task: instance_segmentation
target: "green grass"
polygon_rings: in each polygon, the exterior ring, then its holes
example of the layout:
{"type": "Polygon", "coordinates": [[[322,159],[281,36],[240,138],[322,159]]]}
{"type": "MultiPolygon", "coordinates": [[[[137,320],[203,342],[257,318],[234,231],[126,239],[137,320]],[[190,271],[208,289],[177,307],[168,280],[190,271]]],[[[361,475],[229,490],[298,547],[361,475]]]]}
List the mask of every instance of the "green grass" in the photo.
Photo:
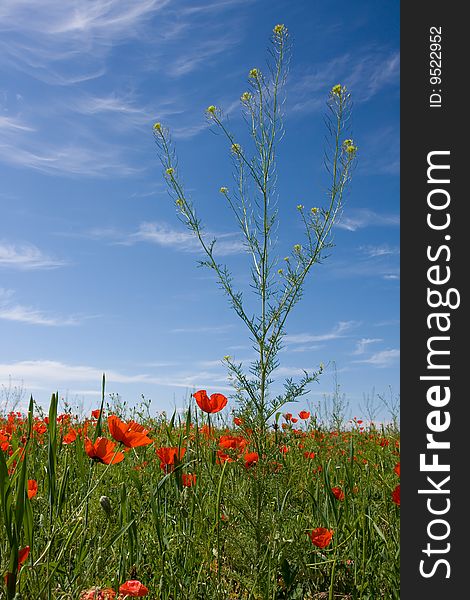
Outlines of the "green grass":
{"type": "Polygon", "coordinates": [[[269,432],[261,445],[266,453],[247,469],[243,455],[255,449],[256,433],[233,425],[226,429],[212,416],[210,437],[199,413],[197,421],[188,415],[180,419],[148,418],[142,424],[151,431],[152,445],[128,450],[122,463],[106,465],[92,462],[84,450],[83,427],[93,440],[98,426],[109,439],[106,419],[77,421],[56,415],[57,399],[54,395],[47,425],[40,417],[11,415],[0,420],[1,533],[0,552],[0,598],[42,599],[79,599],[82,591],[94,587],[118,589],[128,579],[138,579],[149,589],[148,598],[163,600],[189,599],[274,599],[345,598],[368,600],[399,598],[399,507],[392,501],[392,492],[400,481],[393,468],[399,461],[399,432],[392,430],[361,429],[356,425],[342,432],[316,426],[314,420],[306,420],[269,432]],[[182,462],[165,474],[155,448],[171,446],[186,449],[182,462]],[[220,435],[242,436],[247,442],[243,452],[224,450],[234,461],[218,460],[220,435]],[[334,531],[330,544],[322,549],[313,545],[307,533],[320,526],[334,531]],[[30,553],[14,582],[11,574],[7,590],[2,574],[14,572],[19,550],[30,545],[30,553]],[[82,431],[70,445],[61,442],[70,428],[82,431]],[[37,480],[38,493],[28,500],[26,480],[37,480]],[[196,484],[186,488],[184,474],[196,474],[196,484]],[[340,487],[345,500],[338,500],[330,489],[340,487]],[[315,453],[314,458],[306,458],[304,453],[315,453]]]}

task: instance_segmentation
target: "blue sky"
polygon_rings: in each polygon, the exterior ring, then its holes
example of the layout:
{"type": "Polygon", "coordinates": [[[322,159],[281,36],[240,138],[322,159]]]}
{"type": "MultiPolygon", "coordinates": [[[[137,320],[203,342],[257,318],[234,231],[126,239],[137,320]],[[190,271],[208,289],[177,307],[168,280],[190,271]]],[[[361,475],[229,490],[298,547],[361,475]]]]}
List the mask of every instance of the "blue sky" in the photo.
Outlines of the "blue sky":
{"type": "Polygon", "coordinates": [[[312,406],[334,391],[335,377],[350,406],[351,415],[362,414],[366,396],[399,392],[399,2],[248,0],[195,1],[153,0],[42,0],[3,0],[0,10],[0,384],[18,386],[45,405],[54,390],[71,402],[94,408],[98,405],[102,372],[106,373],[108,392],[119,393],[131,406],[143,396],[152,399],[153,411],[179,409],[196,388],[229,394],[223,355],[249,362],[253,355],[247,334],[231,313],[211,274],[196,267],[200,254],[190,234],[178,220],[166,190],[152,135],[152,124],[159,120],[171,129],[184,181],[209,231],[221,239],[221,258],[231,266],[241,290],[248,291],[247,265],[234,224],[218,190],[233,180],[228,146],[210,131],[203,111],[212,103],[224,109],[233,131],[243,131],[239,97],[246,90],[249,69],[264,67],[271,29],[280,22],[287,26],[293,42],[285,109],[285,135],[278,152],[279,253],[283,256],[301,234],[296,205],[324,205],[328,180],[323,167],[325,101],[332,86],[340,82],[350,89],[354,104],[351,133],[360,150],[341,221],[334,227],[335,246],[327,260],[313,269],[302,300],[289,320],[277,381],[326,364],[326,372],[294,410],[312,406]]]}

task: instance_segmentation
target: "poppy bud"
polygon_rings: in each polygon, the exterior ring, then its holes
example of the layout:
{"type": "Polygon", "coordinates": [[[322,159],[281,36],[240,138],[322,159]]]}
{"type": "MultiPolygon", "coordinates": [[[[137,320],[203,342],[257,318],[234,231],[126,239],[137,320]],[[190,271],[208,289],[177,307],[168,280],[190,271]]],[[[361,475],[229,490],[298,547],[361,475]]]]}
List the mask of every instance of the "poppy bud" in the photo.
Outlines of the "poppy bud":
{"type": "Polygon", "coordinates": [[[102,508],[108,517],[110,517],[112,512],[111,502],[109,497],[104,495],[100,497],[99,501],[102,508]]]}

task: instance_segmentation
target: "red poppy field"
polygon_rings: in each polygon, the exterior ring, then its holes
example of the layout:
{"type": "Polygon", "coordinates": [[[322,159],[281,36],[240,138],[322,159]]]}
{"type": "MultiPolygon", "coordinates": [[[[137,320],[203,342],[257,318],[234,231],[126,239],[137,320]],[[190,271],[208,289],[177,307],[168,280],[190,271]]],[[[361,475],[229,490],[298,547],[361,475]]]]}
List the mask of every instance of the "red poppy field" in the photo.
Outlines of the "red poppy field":
{"type": "Polygon", "coordinates": [[[115,407],[94,410],[90,416],[78,419],[69,411],[57,415],[57,398],[54,394],[48,415],[42,414],[31,403],[28,415],[12,412],[0,419],[1,570],[0,599],[119,599],[141,597],[163,600],[219,598],[286,599],[399,599],[399,547],[400,463],[398,431],[354,420],[341,430],[319,424],[309,411],[279,415],[262,434],[246,426],[244,418],[232,415],[224,395],[196,391],[185,415],[152,418],[136,408],[132,414],[119,414],[115,407]]]}

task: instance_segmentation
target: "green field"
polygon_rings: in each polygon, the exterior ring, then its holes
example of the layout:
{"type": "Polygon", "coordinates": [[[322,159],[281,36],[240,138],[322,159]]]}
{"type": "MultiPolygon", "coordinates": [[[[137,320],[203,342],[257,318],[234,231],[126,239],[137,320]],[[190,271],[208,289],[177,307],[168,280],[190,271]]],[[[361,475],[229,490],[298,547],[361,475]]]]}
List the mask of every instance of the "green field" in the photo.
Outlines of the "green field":
{"type": "Polygon", "coordinates": [[[103,410],[102,418],[76,418],[69,412],[57,415],[57,398],[54,394],[49,415],[10,413],[0,420],[1,531],[0,564],[3,573],[0,598],[33,599],[123,598],[142,594],[158,600],[236,598],[268,599],[351,598],[358,599],[399,598],[399,432],[391,427],[378,427],[355,420],[341,430],[317,423],[315,417],[306,413],[281,415],[262,435],[245,426],[242,419],[223,421],[221,414],[206,414],[193,402],[184,415],[152,418],[141,413],[112,416],[103,410]],[[142,588],[130,588],[119,596],[119,587],[129,581],[140,581],[142,588]],[[29,545],[29,552],[22,564],[17,564],[24,555],[29,545]],[[108,441],[95,442],[97,433],[108,441]]]}

